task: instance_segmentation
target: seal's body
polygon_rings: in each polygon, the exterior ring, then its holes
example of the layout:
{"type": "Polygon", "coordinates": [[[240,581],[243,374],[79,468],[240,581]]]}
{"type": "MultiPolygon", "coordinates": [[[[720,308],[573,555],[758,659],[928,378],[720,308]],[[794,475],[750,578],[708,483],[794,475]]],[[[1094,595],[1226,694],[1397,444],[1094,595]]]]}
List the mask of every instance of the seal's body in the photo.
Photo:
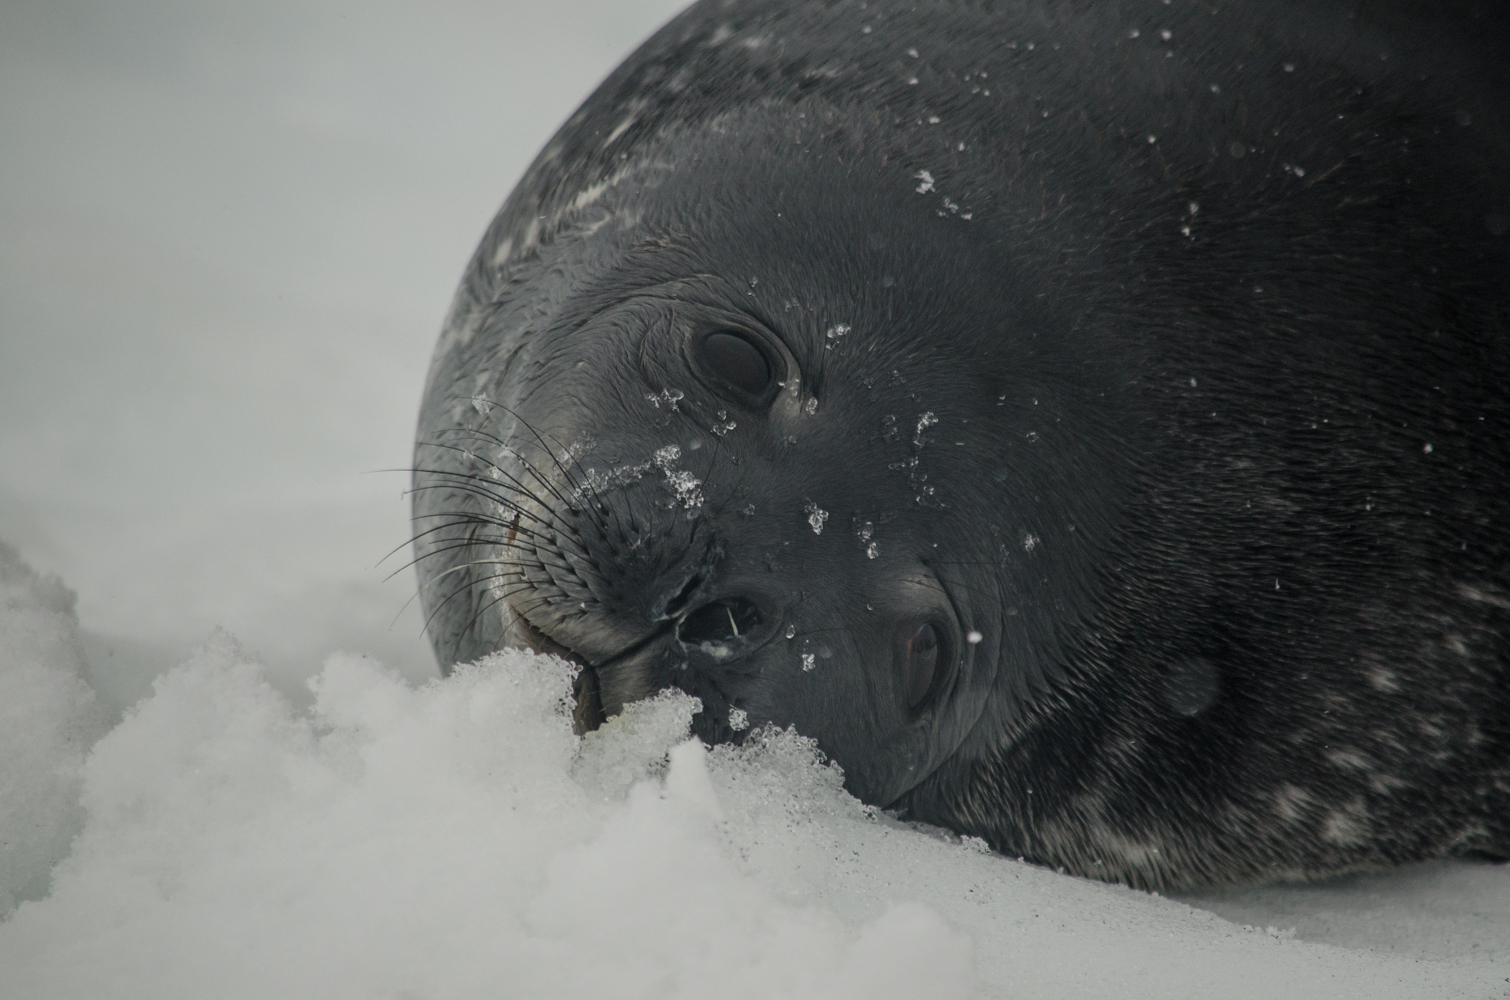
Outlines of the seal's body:
{"type": "Polygon", "coordinates": [[[665,27],[611,76],[550,142],[498,215],[467,271],[430,371],[417,448],[418,564],[436,652],[446,667],[508,644],[556,652],[580,662],[578,719],[583,728],[668,685],[703,699],[695,729],[706,741],[740,739],[757,727],[794,725],[838,761],[857,796],[1079,873],[1152,887],[1300,876],[1458,853],[1510,854],[1510,97],[1506,18],[1492,5],[1092,2],[799,3],[701,3],[665,27]]]}

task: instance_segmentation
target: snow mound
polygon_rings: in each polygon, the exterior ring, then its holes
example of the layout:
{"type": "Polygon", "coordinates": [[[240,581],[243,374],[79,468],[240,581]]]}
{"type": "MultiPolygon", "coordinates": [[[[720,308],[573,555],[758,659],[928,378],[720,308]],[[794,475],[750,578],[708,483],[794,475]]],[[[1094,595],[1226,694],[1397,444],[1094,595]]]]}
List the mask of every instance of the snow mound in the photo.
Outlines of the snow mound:
{"type": "Polygon", "coordinates": [[[66,852],[83,819],[78,803],[85,754],[103,730],[105,715],[83,677],[85,668],[83,645],[74,609],[75,595],[54,578],[41,576],[22,562],[16,550],[0,541],[0,920],[12,912],[19,900],[40,898],[47,892],[50,869],[66,852]]]}
{"type": "Polygon", "coordinates": [[[584,742],[570,732],[568,666],[559,660],[510,652],[418,690],[366,659],[334,655],[316,681],[313,714],[300,718],[230,639],[221,636],[156,683],[155,693],[101,741],[88,762],[83,800],[90,820],[46,902],[24,906],[0,932],[0,994],[21,997],[656,996],[867,996],[899,984],[914,994],[964,998],[972,988],[969,939],[931,910],[911,902],[885,906],[872,918],[848,922],[812,900],[785,897],[738,862],[720,793],[743,783],[758,786],[729,803],[741,812],[771,798],[765,759],[802,775],[783,797],[789,823],[832,810],[868,822],[803,740],[781,734],[748,755],[713,757],[685,736],[694,703],[667,696],[642,706],[584,742]]]}
{"type": "MultiPolygon", "coordinates": [[[[23,903],[0,929],[0,997],[322,997],[718,998],[1209,997],[1486,997],[1504,978],[1485,960],[1424,961],[1297,941],[1289,932],[1243,928],[1173,900],[1059,875],[989,853],[980,843],[897,822],[846,795],[841,773],[795,733],[764,730],[742,747],[706,748],[686,736],[697,702],[672,692],[638,705],[587,738],[573,736],[569,717],[570,666],[556,659],[509,651],[417,688],[369,659],[338,653],[312,682],[313,708],[297,711],[232,639],[222,634],[156,682],[154,692],[98,742],[83,767],[84,826],[45,899],[23,903]]],[[[81,749],[56,735],[48,745],[60,774],[81,749]]],[[[31,732],[74,732],[76,716],[58,712],[31,732]]],[[[77,651],[60,639],[47,666],[62,675],[77,651]]]]}

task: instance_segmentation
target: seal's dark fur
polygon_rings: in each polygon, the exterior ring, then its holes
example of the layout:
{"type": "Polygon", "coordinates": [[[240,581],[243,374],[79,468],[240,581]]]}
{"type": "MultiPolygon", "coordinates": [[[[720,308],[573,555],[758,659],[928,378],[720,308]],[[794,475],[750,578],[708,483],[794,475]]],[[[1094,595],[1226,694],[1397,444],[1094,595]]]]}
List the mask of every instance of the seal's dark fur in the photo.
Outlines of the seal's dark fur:
{"type": "MultiPolygon", "coordinates": [[[[527,407],[566,382],[543,347],[646,284],[714,277],[740,290],[699,307],[743,310],[773,330],[842,289],[885,363],[856,354],[826,370],[822,324],[794,351],[825,418],[785,461],[860,469],[849,439],[886,449],[880,413],[902,413],[901,457],[933,462],[931,485],[895,480],[900,504],[937,502],[951,557],[929,565],[985,645],[944,708],[910,778],[881,773],[901,759],[773,708],[757,719],[810,729],[872,798],[1050,865],[1148,887],[1298,876],[1461,853],[1510,854],[1510,29],[1496,3],[873,2],[699,4],[668,25],[609,77],[548,145],[494,221],[466,274],[435,361],[421,422],[420,468],[462,470],[454,451],[430,447],[456,426],[513,439],[456,400],[478,394],[527,407]],[[933,442],[913,420],[930,405],[952,434],[933,442]],[[888,372],[917,380],[886,397],[888,372]]],[[[470,659],[513,639],[485,614],[491,598],[455,528],[421,542],[421,580],[461,583],[425,590],[441,663],[470,659]]],[[[724,530],[712,516],[667,526],[668,562],[714,574],[724,530]]],[[[467,499],[421,473],[417,515],[459,512],[467,499]]],[[[602,564],[628,555],[603,541],[572,543],[602,564]]],[[[561,406],[608,406],[573,388],[561,406]]],[[[644,396],[607,376],[605,396],[644,396]]]]}

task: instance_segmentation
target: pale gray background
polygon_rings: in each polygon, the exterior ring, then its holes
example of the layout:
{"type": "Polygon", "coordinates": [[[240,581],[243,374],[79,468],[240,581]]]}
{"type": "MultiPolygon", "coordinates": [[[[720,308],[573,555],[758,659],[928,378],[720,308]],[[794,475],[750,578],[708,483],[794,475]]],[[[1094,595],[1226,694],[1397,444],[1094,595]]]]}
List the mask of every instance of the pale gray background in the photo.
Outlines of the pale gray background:
{"type": "Polygon", "coordinates": [[[12,2],[0,4],[0,538],[78,591],[81,624],[92,633],[93,681],[118,704],[135,700],[158,674],[221,625],[268,661],[279,686],[294,693],[333,648],[371,653],[417,679],[435,671],[414,605],[412,573],[382,582],[405,559],[374,565],[409,536],[404,474],[363,474],[408,465],[422,377],[454,284],[488,219],[553,130],[621,58],[683,5],[681,0],[395,3],[12,2]]]}

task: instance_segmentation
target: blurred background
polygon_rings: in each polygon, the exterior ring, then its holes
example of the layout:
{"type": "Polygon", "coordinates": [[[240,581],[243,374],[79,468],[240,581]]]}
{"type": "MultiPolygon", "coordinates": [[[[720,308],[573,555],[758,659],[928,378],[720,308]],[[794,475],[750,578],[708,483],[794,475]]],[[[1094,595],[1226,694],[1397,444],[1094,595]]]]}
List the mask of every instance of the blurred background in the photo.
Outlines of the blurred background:
{"type": "Polygon", "coordinates": [[[149,692],[151,680],[220,626],[269,664],[275,684],[299,699],[304,681],[333,649],[372,654],[417,681],[436,674],[408,571],[406,549],[378,564],[409,537],[406,474],[380,471],[408,465],[422,378],[453,288],[486,223],[545,140],[613,66],[684,4],[678,0],[511,0],[489,3],[154,2],[2,0],[0,21],[0,539],[76,591],[96,688],[118,708],[149,692]]]}

